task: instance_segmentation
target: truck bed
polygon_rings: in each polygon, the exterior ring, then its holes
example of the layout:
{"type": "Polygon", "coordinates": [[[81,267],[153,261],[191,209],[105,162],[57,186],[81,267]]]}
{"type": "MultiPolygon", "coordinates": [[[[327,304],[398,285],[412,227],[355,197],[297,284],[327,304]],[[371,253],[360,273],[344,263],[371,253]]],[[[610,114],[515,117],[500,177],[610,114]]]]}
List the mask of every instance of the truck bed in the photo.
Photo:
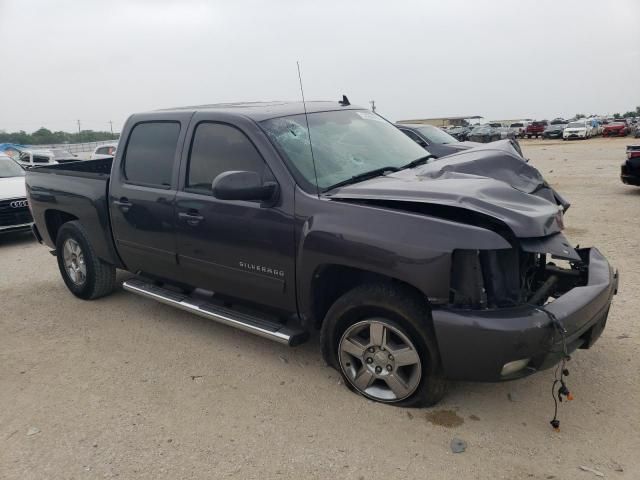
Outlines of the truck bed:
{"type": "Polygon", "coordinates": [[[95,160],[66,162],[55,165],[36,167],[36,171],[60,175],[90,178],[108,179],[110,175],[113,158],[108,158],[95,160]]]}
{"type": "Polygon", "coordinates": [[[27,193],[38,232],[44,242],[51,248],[55,248],[57,228],[61,222],[76,219],[80,221],[88,236],[91,244],[99,258],[117,266],[121,264],[114,245],[109,210],[108,192],[112,158],[87,161],[81,161],[41,167],[28,170],[26,176],[27,193]]]}

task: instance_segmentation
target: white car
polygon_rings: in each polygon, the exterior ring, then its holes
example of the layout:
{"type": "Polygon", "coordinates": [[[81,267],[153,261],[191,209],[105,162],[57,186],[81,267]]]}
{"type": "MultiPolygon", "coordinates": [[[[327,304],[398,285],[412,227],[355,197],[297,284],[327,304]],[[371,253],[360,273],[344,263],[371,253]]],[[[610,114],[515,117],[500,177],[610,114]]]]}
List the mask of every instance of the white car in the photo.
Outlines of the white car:
{"type": "Polygon", "coordinates": [[[563,136],[563,140],[576,139],[586,139],[592,137],[592,130],[591,123],[588,121],[581,120],[568,123],[567,127],[564,129],[563,136]]]}
{"type": "Polygon", "coordinates": [[[590,124],[591,128],[591,136],[594,136],[601,135],[604,128],[601,121],[598,118],[592,117],[585,120],[590,124]]]}
{"type": "Polygon", "coordinates": [[[27,168],[45,165],[54,165],[58,163],[55,159],[54,153],[49,150],[42,150],[20,147],[12,147],[5,148],[3,154],[10,157],[19,164],[27,168]]]}
{"type": "Polygon", "coordinates": [[[24,169],[8,156],[0,153],[0,234],[14,231],[29,230],[33,222],[26,197],[25,174],[24,169]]]}
{"type": "Polygon", "coordinates": [[[102,144],[95,149],[90,158],[92,160],[101,159],[110,157],[114,157],[117,147],[117,141],[112,143],[102,144]]]}
{"type": "Polygon", "coordinates": [[[528,122],[524,121],[520,121],[522,122],[515,122],[510,124],[508,128],[512,129],[517,137],[524,137],[524,135],[528,122]]]}

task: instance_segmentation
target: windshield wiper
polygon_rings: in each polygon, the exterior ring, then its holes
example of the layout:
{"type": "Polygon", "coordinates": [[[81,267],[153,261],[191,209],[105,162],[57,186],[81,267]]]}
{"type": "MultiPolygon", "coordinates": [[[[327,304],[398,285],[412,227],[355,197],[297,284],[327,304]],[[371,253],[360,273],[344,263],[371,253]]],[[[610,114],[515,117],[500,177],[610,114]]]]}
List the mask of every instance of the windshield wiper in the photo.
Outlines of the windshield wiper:
{"type": "Polygon", "coordinates": [[[421,157],[399,168],[402,169],[410,169],[418,166],[427,163],[428,160],[432,158],[438,158],[434,155],[430,154],[423,157],[421,157]]]}
{"type": "Polygon", "coordinates": [[[399,168],[394,166],[386,166],[369,171],[358,174],[337,183],[330,186],[325,189],[325,191],[328,191],[338,187],[360,182],[368,179],[377,177],[382,175],[387,172],[395,172],[399,170],[399,168]]]}

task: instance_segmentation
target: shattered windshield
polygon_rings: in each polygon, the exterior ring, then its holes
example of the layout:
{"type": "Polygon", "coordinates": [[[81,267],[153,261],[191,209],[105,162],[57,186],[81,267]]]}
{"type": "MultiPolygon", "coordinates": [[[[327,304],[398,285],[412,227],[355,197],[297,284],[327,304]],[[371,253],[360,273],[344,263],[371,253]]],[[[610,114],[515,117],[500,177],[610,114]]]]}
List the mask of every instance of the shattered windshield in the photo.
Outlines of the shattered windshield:
{"type": "Polygon", "coordinates": [[[389,122],[367,110],[344,110],[312,113],[307,116],[311,133],[311,145],[316,166],[314,170],[305,115],[295,115],[271,119],[260,122],[269,137],[283,153],[288,164],[298,179],[302,178],[305,187],[315,189],[317,173],[318,186],[320,190],[327,190],[331,186],[356,176],[382,168],[400,168],[417,159],[429,154],[426,151],[389,122]]]}

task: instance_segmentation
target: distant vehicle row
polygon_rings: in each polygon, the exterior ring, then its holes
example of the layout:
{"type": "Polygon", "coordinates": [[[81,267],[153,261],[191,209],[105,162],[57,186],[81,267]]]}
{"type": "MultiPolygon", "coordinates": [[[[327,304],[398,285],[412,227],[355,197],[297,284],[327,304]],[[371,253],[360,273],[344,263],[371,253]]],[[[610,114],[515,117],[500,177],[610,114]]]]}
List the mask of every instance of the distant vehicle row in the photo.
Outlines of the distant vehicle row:
{"type": "MultiPolygon", "coordinates": [[[[82,160],[78,156],[64,149],[60,148],[46,149],[48,148],[37,148],[16,144],[5,143],[0,145],[0,154],[7,156],[26,168],[31,168],[37,166],[52,165],[82,160]]],[[[91,155],[90,159],[101,159],[114,156],[118,142],[112,142],[97,146],[91,155]]]]}
{"type": "Polygon", "coordinates": [[[586,139],[597,135],[608,136],[626,136],[632,133],[636,138],[640,137],[640,123],[637,118],[627,119],[606,119],[602,120],[597,118],[566,120],[557,118],[551,121],[544,120],[513,122],[507,127],[498,122],[493,122],[485,124],[470,126],[459,126],[444,128],[448,133],[461,141],[471,140],[485,143],[502,138],[533,138],[562,139],[566,140],[573,139],[586,139]],[[484,134],[478,138],[471,138],[481,132],[484,134]]]}

